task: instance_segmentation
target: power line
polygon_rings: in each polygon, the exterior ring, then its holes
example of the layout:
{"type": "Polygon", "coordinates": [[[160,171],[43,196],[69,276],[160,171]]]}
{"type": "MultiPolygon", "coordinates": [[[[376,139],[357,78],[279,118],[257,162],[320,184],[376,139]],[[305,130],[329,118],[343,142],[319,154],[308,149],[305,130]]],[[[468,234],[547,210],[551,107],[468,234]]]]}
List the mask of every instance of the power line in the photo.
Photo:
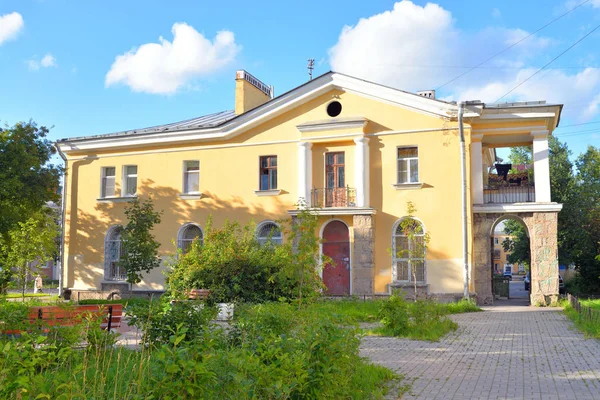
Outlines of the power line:
{"type": "Polygon", "coordinates": [[[562,18],[570,13],[576,9],[589,2],[591,0],[585,0],[578,5],[569,10],[543,26],[535,31],[516,42],[497,53],[475,66],[470,69],[438,87],[434,90],[438,90],[443,87],[451,83],[465,75],[501,54],[522,42],[532,36],[539,32],[548,26],[562,18]]]}
{"type": "Polygon", "coordinates": [[[600,28],[600,25],[598,25],[585,35],[562,52],[550,61],[527,78],[514,87],[509,91],[495,101],[496,103],[500,100],[508,95],[543,70],[549,65],[566,53],[598,29],[600,28]]]}
{"type": "Polygon", "coordinates": [[[557,129],[565,128],[569,127],[585,125],[594,124],[600,124],[600,121],[594,121],[590,122],[576,124],[566,125],[558,127],[557,129]]]}

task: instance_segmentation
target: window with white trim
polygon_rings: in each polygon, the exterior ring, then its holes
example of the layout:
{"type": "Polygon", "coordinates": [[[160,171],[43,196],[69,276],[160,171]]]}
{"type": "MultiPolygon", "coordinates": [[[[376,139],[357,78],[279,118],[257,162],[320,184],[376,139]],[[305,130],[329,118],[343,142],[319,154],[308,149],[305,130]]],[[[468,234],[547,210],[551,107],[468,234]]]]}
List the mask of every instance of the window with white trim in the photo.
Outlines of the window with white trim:
{"type": "Polygon", "coordinates": [[[199,193],[199,160],[190,160],[188,161],[184,161],[183,191],[184,194],[195,194],[199,193]]]}
{"type": "Polygon", "coordinates": [[[268,243],[271,243],[275,245],[281,245],[283,241],[282,233],[280,227],[275,223],[271,221],[265,221],[257,226],[257,239],[262,246],[268,243]]]}
{"type": "Polygon", "coordinates": [[[494,238],[494,244],[497,245],[499,244],[499,239],[498,238],[494,238]]]}
{"type": "Polygon", "coordinates": [[[137,191],[137,175],[138,169],[136,165],[129,165],[123,167],[123,192],[122,196],[135,196],[137,191]]]}
{"type": "Polygon", "coordinates": [[[393,233],[393,277],[394,281],[409,282],[425,282],[425,252],[426,248],[424,227],[422,223],[413,218],[405,218],[398,221],[393,233]]]}
{"type": "Polygon", "coordinates": [[[198,225],[191,223],[185,225],[180,229],[178,243],[178,248],[181,249],[182,253],[185,254],[191,249],[192,244],[196,241],[201,245],[203,244],[203,233],[201,229],[198,225]]]}
{"type": "Polygon", "coordinates": [[[104,260],[105,280],[110,281],[123,281],[127,278],[125,270],[119,264],[122,252],[122,244],[121,235],[122,229],[119,225],[114,227],[110,228],[106,235],[105,239],[104,260]]]}
{"type": "Polygon", "coordinates": [[[277,156],[261,156],[259,164],[259,190],[277,190],[277,156]]]}
{"type": "Polygon", "coordinates": [[[102,167],[101,172],[101,198],[111,197],[115,197],[115,177],[116,167],[102,167]]]}
{"type": "Polygon", "coordinates": [[[397,151],[398,184],[415,183],[419,183],[418,162],[418,147],[399,147],[397,151]]]}

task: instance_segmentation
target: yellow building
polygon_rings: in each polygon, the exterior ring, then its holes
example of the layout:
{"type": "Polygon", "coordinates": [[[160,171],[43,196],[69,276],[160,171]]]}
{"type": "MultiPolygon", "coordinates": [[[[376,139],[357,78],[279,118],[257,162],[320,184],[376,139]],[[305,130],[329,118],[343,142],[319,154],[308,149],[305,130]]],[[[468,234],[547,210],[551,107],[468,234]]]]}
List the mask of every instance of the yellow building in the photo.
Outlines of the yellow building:
{"type": "MultiPolygon", "coordinates": [[[[409,93],[334,72],[327,73],[272,99],[272,89],[245,71],[237,71],[234,109],[172,124],[103,135],[64,139],[56,144],[66,159],[64,259],[64,286],[77,290],[108,289],[122,283],[123,273],[119,268],[119,226],[124,223],[124,206],[132,197],[154,195],[156,210],[164,210],[162,223],[154,230],[165,258],[173,254],[176,246],[184,247],[194,236],[201,236],[209,215],[218,227],[227,219],[258,223],[258,236],[277,228],[275,222],[298,214],[295,204],[301,199],[321,216],[319,233],[325,240],[321,250],[335,260],[335,266],[324,269],[323,277],[330,294],[387,294],[395,287],[413,290],[432,296],[462,297],[466,276],[471,293],[483,304],[491,299],[491,261],[490,239],[495,225],[509,214],[518,218],[530,229],[539,222],[545,224],[538,242],[532,236],[532,249],[542,240],[556,240],[556,215],[561,206],[550,202],[547,138],[558,122],[561,107],[540,102],[491,105],[470,101],[464,109],[464,133],[466,144],[466,222],[462,216],[462,191],[460,137],[458,127],[459,105],[435,99],[433,92],[409,93]],[[535,188],[488,187],[487,174],[495,159],[495,147],[534,143],[535,188]],[[411,245],[400,226],[409,201],[416,206],[417,235],[428,233],[430,241],[425,255],[398,256],[399,251],[411,245]],[[463,221],[466,227],[467,259],[463,251],[463,221]]],[[[160,268],[148,274],[133,290],[164,290],[164,279],[160,268]]],[[[541,297],[555,294],[546,266],[554,267],[555,258],[538,257],[540,280],[546,282],[541,297]]]]}
{"type": "Polygon", "coordinates": [[[508,263],[508,257],[511,253],[505,250],[502,244],[504,240],[511,236],[499,231],[495,230],[493,237],[493,254],[494,274],[502,274],[509,272],[512,274],[525,274],[525,269],[523,265],[516,263],[512,264],[508,263]]]}

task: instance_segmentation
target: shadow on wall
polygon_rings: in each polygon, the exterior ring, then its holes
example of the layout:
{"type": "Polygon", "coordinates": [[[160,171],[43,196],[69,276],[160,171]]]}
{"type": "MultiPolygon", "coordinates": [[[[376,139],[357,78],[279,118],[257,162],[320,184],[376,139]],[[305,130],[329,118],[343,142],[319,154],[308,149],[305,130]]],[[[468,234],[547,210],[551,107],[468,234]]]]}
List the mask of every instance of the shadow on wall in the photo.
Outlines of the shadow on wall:
{"type": "MultiPolygon", "coordinates": [[[[258,224],[264,220],[280,220],[289,218],[287,211],[296,208],[293,202],[284,202],[281,196],[269,198],[255,198],[253,193],[246,198],[239,196],[221,197],[214,193],[204,192],[200,200],[183,200],[179,198],[180,190],[170,187],[157,185],[151,180],[143,180],[137,191],[139,198],[143,201],[152,195],[155,211],[163,211],[161,223],[154,230],[154,235],[161,244],[159,255],[164,259],[175,254],[177,234],[182,225],[188,222],[194,222],[204,230],[208,218],[212,215],[214,227],[221,227],[226,220],[236,221],[243,225],[253,220],[258,224]]],[[[98,287],[104,276],[104,242],[107,231],[114,225],[124,225],[127,221],[124,211],[129,203],[122,200],[118,201],[96,202],[93,211],[78,208],[78,197],[95,194],[78,194],[76,184],[71,192],[71,210],[78,210],[69,212],[69,225],[67,246],[69,255],[69,268],[65,286],[72,287],[76,281],[78,286],[98,287]]],[[[77,182],[77,168],[73,168],[73,182],[77,182]]]]}

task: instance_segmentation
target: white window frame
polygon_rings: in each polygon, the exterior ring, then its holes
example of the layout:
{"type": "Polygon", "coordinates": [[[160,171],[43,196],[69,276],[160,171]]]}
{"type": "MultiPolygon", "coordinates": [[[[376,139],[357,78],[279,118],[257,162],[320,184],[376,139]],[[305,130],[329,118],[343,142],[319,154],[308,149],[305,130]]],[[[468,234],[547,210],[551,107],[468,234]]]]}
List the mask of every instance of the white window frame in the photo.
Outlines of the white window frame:
{"type": "Polygon", "coordinates": [[[100,198],[111,198],[116,197],[116,167],[112,166],[103,166],[105,167],[101,167],[101,177],[100,194],[100,198]],[[105,171],[110,168],[114,168],[114,175],[112,176],[113,180],[113,194],[111,195],[107,195],[106,192],[106,188],[105,181],[107,177],[106,173],[107,172],[105,171]]]}
{"type": "Polygon", "coordinates": [[[497,245],[499,244],[499,238],[494,238],[494,244],[497,245]]]}
{"type": "Polygon", "coordinates": [[[202,246],[204,239],[204,232],[202,228],[198,224],[191,222],[183,224],[180,228],[178,232],[177,239],[177,249],[184,251],[184,242],[189,242],[191,246],[191,243],[198,238],[202,246]],[[187,239],[184,239],[184,235],[187,229],[191,228],[189,227],[194,227],[199,229],[200,235],[195,238],[191,240],[187,239]]]}
{"type": "Polygon", "coordinates": [[[183,171],[182,178],[182,194],[200,194],[200,161],[198,160],[184,160],[182,166],[183,171]],[[198,177],[198,190],[196,191],[187,191],[187,178],[189,173],[187,169],[187,163],[189,163],[190,162],[197,162],[198,164],[198,169],[197,173],[198,177]]]}
{"type": "Polygon", "coordinates": [[[275,222],[271,220],[266,220],[257,225],[256,231],[256,237],[260,244],[262,245],[266,244],[270,237],[259,236],[264,227],[268,225],[273,225],[277,228],[279,232],[279,236],[271,235],[271,242],[276,245],[280,245],[283,244],[283,233],[280,225],[275,222]]]}
{"type": "Polygon", "coordinates": [[[414,283],[412,271],[412,261],[422,261],[423,267],[423,280],[418,280],[416,283],[422,284],[427,282],[427,267],[426,263],[427,251],[426,247],[424,250],[423,258],[398,257],[397,243],[396,238],[402,236],[402,237],[407,237],[403,235],[397,235],[397,230],[403,220],[412,219],[420,224],[423,233],[416,235],[425,238],[426,234],[427,234],[425,224],[419,219],[415,217],[403,217],[394,224],[392,232],[392,280],[395,282],[410,283],[414,283]],[[402,280],[398,279],[398,274],[397,263],[401,261],[407,262],[408,268],[407,274],[408,280],[402,280]]]}
{"type": "Polygon", "coordinates": [[[408,146],[398,146],[396,149],[396,163],[397,181],[397,185],[404,185],[411,184],[420,183],[420,178],[419,153],[418,146],[414,145],[408,146]],[[404,182],[400,182],[400,173],[399,164],[401,160],[406,163],[406,166],[408,181],[404,182]],[[417,150],[417,157],[406,157],[400,158],[399,154],[399,150],[404,149],[413,149],[413,148],[417,150]],[[411,170],[410,161],[413,160],[417,160],[417,181],[411,181],[411,170]]]}
{"type": "Polygon", "coordinates": [[[122,228],[120,225],[116,225],[109,228],[106,234],[104,244],[104,279],[107,281],[125,281],[127,277],[125,271],[118,266],[113,268],[112,263],[120,261],[122,253],[122,228]],[[109,251],[111,243],[118,243],[117,253],[117,257],[113,259],[110,254],[109,251]],[[113,269],[117,270],[119,273],[116,274],[112,273],[113,269]],[[114,238],[118,236],[118,240],[114,238]]]}
{"type": "Polygon", "coordinates": [[[134,197],[137,195],[138,179],[138,168],[140,168],[136,165],[130,165],[124,165],[122,171],[122,196],[120,197],[134,197]],[[135,193],[131,194],[128,194],[129,188],[127,183],[127,179],[130,177],[135,177],[136,181],[135,193]],[[136,173],[131,175],[127,175],[127,168],[129,167],[136,167],[136,173]]]}

